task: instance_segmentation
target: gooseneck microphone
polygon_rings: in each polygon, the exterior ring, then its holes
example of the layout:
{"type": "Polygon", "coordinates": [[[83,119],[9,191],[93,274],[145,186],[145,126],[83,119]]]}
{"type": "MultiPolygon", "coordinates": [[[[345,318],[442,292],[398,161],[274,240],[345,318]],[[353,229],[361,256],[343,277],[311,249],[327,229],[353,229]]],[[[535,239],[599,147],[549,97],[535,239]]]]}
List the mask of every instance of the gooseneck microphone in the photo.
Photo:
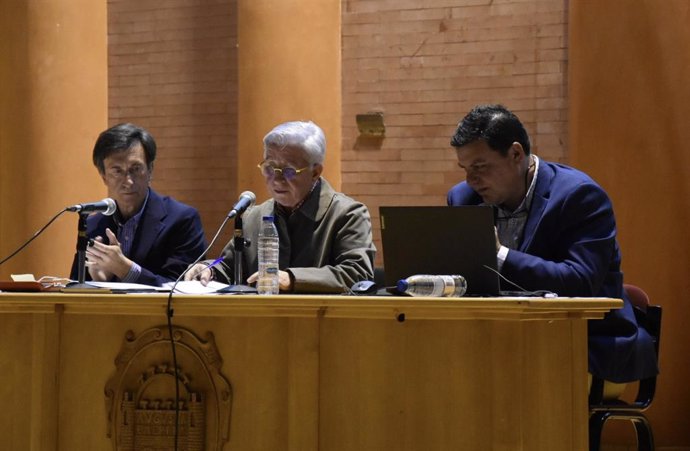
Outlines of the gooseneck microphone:
{"type": "Polygon", "coordinates": [[[233,218],[236,216],[241,215],[249,208],[254,205],[256,200],[256,196],[253,192],[249,191],[244,191],[240,196],[238,202],[233,206],[232,210],[228,213],[227,218],[233,218]]]}
{"type": "MultiPolygon", "coordinates": [[[[184,278],[185,274],[199,262],[214,245],[225,225],[230,219],[235,218],[235,222],[241,221],[241,214],[254,204],[256,200],[255,194],[250,191],[245,191],[240,196],[239,200],[225,218],[213,237],[207,247],[197,259],[187,267],[174,282],[169,293],[166,311],[168,330],[169,337],[173,337],[173,328],[172,321],[174,312],[172,306],[172,299],[176,289],[177,284],[184,278]]],[[[180,379],[178,372],[179,368],[177,362],[176,346],[177,340],[170,339],[175,380],[175,400],[174,445],[174,449],[177,450],[180,420],[180,391],[179,387],[180,379]]],[[[236,254],[235,259],[239,261],[236,254]]]]}
{"type": "Polygon", "coordinates": [[[109,216],[115,213],[117,206],[115,201],[111,198],[106,198],[98,202],[86,203],[82,204],[78,204],[65,208],[66,211],[82,213],[102,212],[104,216],[109,216]]]}

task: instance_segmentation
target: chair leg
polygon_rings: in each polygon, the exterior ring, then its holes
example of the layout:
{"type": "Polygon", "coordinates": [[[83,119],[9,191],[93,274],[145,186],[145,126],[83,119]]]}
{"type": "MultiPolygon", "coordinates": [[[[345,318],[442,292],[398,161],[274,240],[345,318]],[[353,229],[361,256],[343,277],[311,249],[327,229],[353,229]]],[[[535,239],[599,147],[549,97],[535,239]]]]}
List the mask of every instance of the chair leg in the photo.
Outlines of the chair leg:
{"type": "Polygon", "coordinates": [[[638,451],[655,451],[652,429],[646,417],[640,414],[616,413],[609,411],[596,412],[591,414],[589,420],[589,451],[600,451],[602,431],[605,424],[608,419],[619,419],[631,421],[635,428],[637,439],[638,451]]]}
{"type": "Polygon", "coordinates": [[[632,420],[636,430],[638,446],[638,451],[655,451],[654,442],[651,427],[648,421],[643,415],[632,420]]]}
{"type": "Polygon", "coordinates": [[[589,451],[600,451],[601,438],[603,427],[608,417],[605,412],[598,412],[590,415],[589,422],[589,451]]]}

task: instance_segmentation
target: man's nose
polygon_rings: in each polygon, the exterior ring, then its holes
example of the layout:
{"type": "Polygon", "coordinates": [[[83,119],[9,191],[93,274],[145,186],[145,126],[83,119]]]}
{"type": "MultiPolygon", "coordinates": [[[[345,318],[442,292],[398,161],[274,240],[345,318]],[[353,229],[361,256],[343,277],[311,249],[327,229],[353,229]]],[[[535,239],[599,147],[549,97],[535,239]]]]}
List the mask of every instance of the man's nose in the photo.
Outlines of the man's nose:
{"type": "Polygon", "coordinates": [[[273,179],[280,182],[286,182],[287,180],[284,175],[282,171],[276,171],[275,170],[273,179]]]}
{"type": "Polygon", "coordinates": [[[478,182],[480,178],[476,173],[472,171],[468,171],[466,174],[466,180],[468,184],[473,184],[478,182]]]}

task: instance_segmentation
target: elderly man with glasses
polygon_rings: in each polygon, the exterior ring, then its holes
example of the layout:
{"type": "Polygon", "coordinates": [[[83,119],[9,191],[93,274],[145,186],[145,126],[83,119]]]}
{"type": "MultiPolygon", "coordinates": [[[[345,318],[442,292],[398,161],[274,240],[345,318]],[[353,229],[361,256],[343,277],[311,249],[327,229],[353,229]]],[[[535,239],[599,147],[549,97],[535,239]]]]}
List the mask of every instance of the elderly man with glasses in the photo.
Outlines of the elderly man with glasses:
{"type": "Polygon", "coordinates": [[[372,240],[372,228],[369,213],[366,206],[334,190],[322,176],[326,145],[325,134],[314,122],[288,122],[278,125],[264,137],[263,160],[258,166],[265,179],[271,199],[246,212],[243,217],[244,236],[252,243],[243,253],[243,274],[250,275],[246,281],[233,281],[234,250],[232,241],[225,247],[223,262],[209,269],[209,262],[198,264],[187,273],[186,280],[198,279],[205,285],[212,279],[228,283],[255,283],[258,275],[257,247],[259,230],[263,216],[274,215],[280,239],[279,259],[281,292],[316,293],[345,293],[354,282],[373,279],[373,266],[375,250],[372,240]]]}

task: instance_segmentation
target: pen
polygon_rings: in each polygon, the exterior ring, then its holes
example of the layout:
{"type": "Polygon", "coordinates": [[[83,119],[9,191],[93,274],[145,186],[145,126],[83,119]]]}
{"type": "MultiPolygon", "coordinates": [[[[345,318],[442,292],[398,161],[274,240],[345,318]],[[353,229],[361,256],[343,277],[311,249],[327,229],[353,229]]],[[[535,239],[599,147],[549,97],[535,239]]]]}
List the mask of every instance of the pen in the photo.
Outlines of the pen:
{"type": "Polygon", "coordinates": [[[209,269],[215,266],[223,261],[223,257],[220,257],[216,259],[207,266],[207,269],[209,269]]]}
{"type": "MultiPolygon", "coordinates": [[[[214,279],[214,273],[212,270],[212,268],[223,261],[223,257],[221,256],[213,261],[209,264],[207,265],[205,269],[207,269],[211,270],[211,274],[210,279],[214,279]]],[[[200,278],[202,271],[199,271],[194,277],[195,280],[200,280],[200,278]]]]}

